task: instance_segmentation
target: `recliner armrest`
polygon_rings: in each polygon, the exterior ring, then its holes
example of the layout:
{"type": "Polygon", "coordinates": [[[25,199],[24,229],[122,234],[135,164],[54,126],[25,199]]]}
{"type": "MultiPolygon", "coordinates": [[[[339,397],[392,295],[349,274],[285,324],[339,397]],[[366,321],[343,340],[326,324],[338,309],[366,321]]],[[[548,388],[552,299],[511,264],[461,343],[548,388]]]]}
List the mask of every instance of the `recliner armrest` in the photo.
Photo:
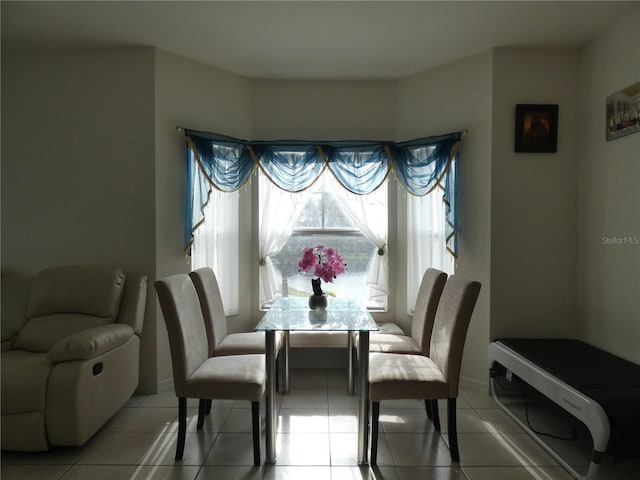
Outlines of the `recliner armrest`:
{"type": "Polygon", "coordinates": [[[73,360],[85,360],[96,357],[114,349],[124,344],[134,335],[134,331],[131,326],[124,324],[110,324],[87,329],[68,336],[59,341],[51,347],[47,355],[48,359],[55,363],[73,360]]]}
{"type": "Polygon", "coordinates": [[[130,325],[138,335],[142,332],[147,298],[148,279],[145,275],[128,274],[118,315],[117,323],[130,325]]]}

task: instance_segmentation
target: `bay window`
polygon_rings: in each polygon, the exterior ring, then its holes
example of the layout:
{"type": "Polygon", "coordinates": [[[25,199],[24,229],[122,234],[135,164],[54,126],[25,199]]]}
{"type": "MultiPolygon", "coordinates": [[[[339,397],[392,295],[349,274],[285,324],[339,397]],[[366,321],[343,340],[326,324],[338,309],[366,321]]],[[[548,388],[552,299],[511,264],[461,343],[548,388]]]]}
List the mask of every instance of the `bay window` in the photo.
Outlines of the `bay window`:
{"type": "Polygon", "coordinates": [[[388,180],[394,177],[407,194],[407,308],[411,314],[422,272],[430,266],[453,273],[453,256],[457,255],[456,162],[460,145],[461,132],[403,142],[346,141],[334,142],[284,141],[248,141],[212,133],[184,130],[188,148],[187,207],[185,215],[185,244],[193,256],[192,266],[207,265],[225,273],[218,276],[227,280],[225,303],[230,312],[237,311],[238,279],[238,240],[237,225],[239,218],[237,191],[248,182],[255,171],[259,171],[259,222],[253,228],[258,237],[259,308],[267,307],[279,295],[309,295],[311,278],[297,272],[297,263],[305,248],[320,244],[335,248],[348,263],[346,274],[323,286],[339,295],[360,297],[372,310],[387,310],[390,291],[388,251],[388,180]]]}

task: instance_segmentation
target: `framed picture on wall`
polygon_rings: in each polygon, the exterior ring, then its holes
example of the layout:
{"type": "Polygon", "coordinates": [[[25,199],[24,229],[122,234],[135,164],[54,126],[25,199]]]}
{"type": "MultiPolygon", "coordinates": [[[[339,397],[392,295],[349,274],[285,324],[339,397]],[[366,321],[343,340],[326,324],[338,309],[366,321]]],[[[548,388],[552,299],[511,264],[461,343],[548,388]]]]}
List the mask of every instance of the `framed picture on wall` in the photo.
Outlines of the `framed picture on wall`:
{"type": "Polygon", "coordinates": [[[606,100],[606,140],[608,141],[633,133],[640,131],[640,81],[620,91],[608,96],[606,100]]]}
{"type": "Polygon", "coordinates": [[[548,153],[553,153],[557,152],[558,115],[558,104],[516,104],[516,111],[515,140],[515,152],[548,153]]]}

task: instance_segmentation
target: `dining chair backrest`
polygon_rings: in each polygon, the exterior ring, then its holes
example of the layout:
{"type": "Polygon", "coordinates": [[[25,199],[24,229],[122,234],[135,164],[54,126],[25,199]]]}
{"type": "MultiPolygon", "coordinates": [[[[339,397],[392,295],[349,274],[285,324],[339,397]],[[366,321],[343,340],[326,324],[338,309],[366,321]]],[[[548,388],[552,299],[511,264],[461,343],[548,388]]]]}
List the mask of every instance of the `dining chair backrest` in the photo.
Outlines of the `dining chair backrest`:
{"type": "Polygon", "coordinates": [[[210,267],[204,267],[192,271],[189,275],[197,292],[205,324],[209,346],[209,355],[212,357],[217,346],[227,335],[226,317],[219,287],[215,273],[210,267]]]}
{"type": "Polygon", "coordinates": [[[178,397],[185,397],[184,387],[185,382],[200,365],[209,357],[205,326],[197,294],[192,282],[187,274],[177,274],[155,282],[155,287],[167,329],[171,353],[175,392],[178,397]]]}
{"type": "Polygon", "coordinates": [[[439,270],[432,268],[428,268],[423,276],[418,293],[414,312],[411,332],[411,336],[420,348],[424,355],[429,356],[431,335],[438,305],[444,287],[447,279],[447,274],[439,270]]]}
{"type": "Polygon", "coordinates": [[[470,281],[458,275],[453,275],[448,278],[443,290],[436,314],[431,337],[430,357],[444,375],[449,385],[449,398],[457,398],[462,357],[466,336],[471,317],[482,285],[476,281],[470,281]]]}

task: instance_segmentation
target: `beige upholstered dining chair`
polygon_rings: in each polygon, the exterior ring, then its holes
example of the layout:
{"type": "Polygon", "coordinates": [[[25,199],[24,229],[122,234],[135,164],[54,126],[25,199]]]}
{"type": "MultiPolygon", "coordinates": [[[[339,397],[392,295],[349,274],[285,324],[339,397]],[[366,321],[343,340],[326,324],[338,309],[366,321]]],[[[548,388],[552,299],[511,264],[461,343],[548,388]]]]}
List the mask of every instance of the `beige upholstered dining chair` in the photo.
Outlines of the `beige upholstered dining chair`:
{"type": "Polygon", "coordinates": [[[382,333],[370,333],[370,352],[404,353],[429,355],[431,334],[438,304],[447,278],[447,274],[434,268],[430,268],[424,273],[418,293],[412,322],[411,335],[383,333],[390,330],[388,323],[382,333]]]}
{"type": "MultiPolygon", "coordinates": [[[[205,323],[209,345],[209,356],[218,356],[261,353],[265,353],[265,337],[264,332],[256,332],[228,333],[222,298],[216,276],[212,269],[208,267],[203,267],[188,273],[197,292],[205,323]]],[[[276,349],[280,344],[280,337],[276,336],[276,349]]]]}
{"type": "MultiPolygon", "coordinates": [[[[446,273],[434,268],[428,268],[423,275],[417,297],[410,336],[405,334],[397,324],[390,322],[380,325],[381,333],[370,333],[370,352],[418,354],[429,356],[431,335],[436,312],[447,277],[446,273]]],[[[425,400],[425,406],[428,418],[432,419],[434,414],[437,422],[438,417],[437,408],[437,401],[425,400]]]]}
{"type": "MultiPolygon", "coordinates": [[[[222,298],[215,273],[210,267],[203,267],[188,273],[197,292],[205,323],[209,345],[209,356],[217,356],[255,354],[265,354],[265,332],[254,332],[228,333],[222,298]]],[[[282,332],[277,332],[275,339],[276,355],[281,366],[281,379],[284,385],[288,387],[289,381],[288,363],[283,357],[287,354],[286,349],[281,348],[284,344],[284,336],[282,332]],[[280,356],[281,351],[285,354],[280,356]]]]}
{"type": "Polygon", "coordinates": [[[155,287],[168,332],[171,353],[175,392],[178,399],[179,419],[178,439],[175,458],[180,461],[184,452],[186,432],[187,406],[187,398],[199,398],[198,430],[202,428],[208,401],[216,399],[246,400],[251,402],[252,410],[254,462],[256,466],[260,464],[260,403],[266,388],[265,356],[261,354],[233,355],[210,357],[205,324],[196,290],[188,275],[180,273],[155,282],[155,287]]]}
{"type": "MultiPolygon", "coordinates": [[[[429,357],[423,355],[374,352],[370,354],[369,365],[370,398],[372,407],[371,464],[376,465],[380,402],[384,400],[401,399],[422,399],[427,400],[448,399],[448,429],[450,449],[452,461],[459,462],[459,454],[457,441],[456,406],[463,349],[469,324],[481,286],[479,282],[470,281],[458,275],[452,275],[446,281],[436,313],[430,343],[429,357]]],[[[435,409],[434,416],[434,423],[436,430],[440,430],[439,420],[435,409]]]]}

